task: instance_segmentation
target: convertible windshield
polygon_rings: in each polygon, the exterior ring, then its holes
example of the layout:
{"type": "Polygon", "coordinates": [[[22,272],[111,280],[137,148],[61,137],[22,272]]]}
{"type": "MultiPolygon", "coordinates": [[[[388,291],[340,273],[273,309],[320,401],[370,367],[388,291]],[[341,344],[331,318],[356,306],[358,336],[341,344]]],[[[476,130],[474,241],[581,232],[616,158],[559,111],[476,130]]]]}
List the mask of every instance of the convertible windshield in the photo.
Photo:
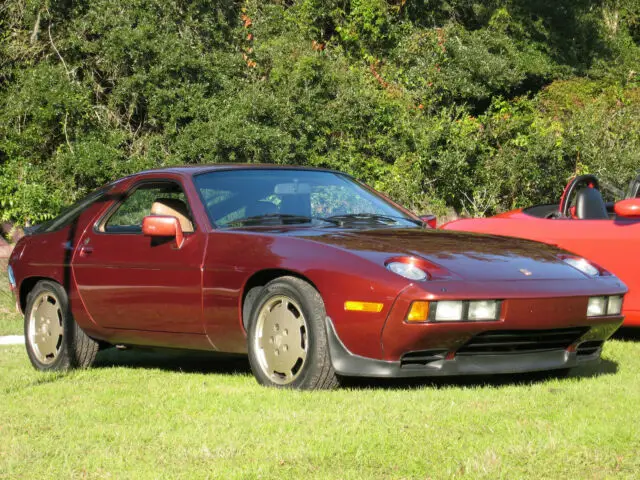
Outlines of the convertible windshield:
{"type": "Polygon", "coordinates": [[[419,221],[409,216],[379,196],[370,191],[346,175],[326,171],[275,169],[246,169],[211,172],[196,176],[194,180],[213,224],[220,228],[268,225],[311,224],[318,223],[334,226],[354,227],[359,226],[384,226],[403,227],[420,225],[419,221]]]}

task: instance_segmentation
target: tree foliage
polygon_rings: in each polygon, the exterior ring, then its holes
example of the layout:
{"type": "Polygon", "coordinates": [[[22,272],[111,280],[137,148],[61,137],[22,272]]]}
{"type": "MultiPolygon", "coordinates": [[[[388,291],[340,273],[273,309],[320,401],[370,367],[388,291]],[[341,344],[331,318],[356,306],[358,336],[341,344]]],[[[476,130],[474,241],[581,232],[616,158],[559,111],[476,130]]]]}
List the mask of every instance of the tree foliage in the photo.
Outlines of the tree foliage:
{"type": "Polygon", "coordinates": [[[325,0],[271,1],[97,0],[88,1],[6,0],[0,7],[0,220],[39,222],[52,216],[65,204],[108,181],[142,169],[178,164],[233,162],[264,162],[332,167],[351,173],[419,211],[443,212],[447,207],[474,216],[556,198],[566,180],[577,171],[591,171],[614,183],[625,184],[640,164],[640,4],[635,0],[539,0],[447,0],[325,0]]]}

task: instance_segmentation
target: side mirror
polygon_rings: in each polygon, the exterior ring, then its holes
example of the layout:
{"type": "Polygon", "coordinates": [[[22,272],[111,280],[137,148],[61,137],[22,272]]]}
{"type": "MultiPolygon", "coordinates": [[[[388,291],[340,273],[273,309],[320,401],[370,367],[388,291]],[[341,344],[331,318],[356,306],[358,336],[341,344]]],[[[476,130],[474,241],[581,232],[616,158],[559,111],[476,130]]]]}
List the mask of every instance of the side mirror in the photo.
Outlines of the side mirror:
{"type": "Polygon", "coordinates": [[[150,216],[144,217],[142,225],[142,231],[144,235],[154,237],[175,238],[176,242],[177,248],[181,248],[184,240],[184,235],[179,221],[176,217],[170,216],[165,216],[154,215],[150,216]]]}
{"type": "Polygon", "coordinates": [[[429,214],[427,215],[420,215],[419,217],[423,222],[425,224],[434,229],[437,227],[437,218],[435,215],[429,214]]]}
{"type": "Polygon", "coordinates": [[[640,198],[629,198],[631,199],[622,200],[614,204],[614,208],[615,214],[620,217],[631,218],[640,218],[640,198]]]}

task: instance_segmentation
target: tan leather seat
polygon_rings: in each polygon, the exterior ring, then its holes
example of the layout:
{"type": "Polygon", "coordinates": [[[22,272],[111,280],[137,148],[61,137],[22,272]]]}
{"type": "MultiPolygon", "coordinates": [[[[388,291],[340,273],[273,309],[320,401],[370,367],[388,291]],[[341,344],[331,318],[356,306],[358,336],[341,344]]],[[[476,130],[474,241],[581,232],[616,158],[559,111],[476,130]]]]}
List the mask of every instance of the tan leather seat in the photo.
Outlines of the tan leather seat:
{"type": "Polygon", "coordinates": [[[165,198],[159,198],[154,201],[151,208],[151,215],[160,215],[176,217],[179,221],[183,232],[188,233],[195,231],[193,225],[189,217],[189,211],[185,203],[179,199],[165,198]]]}

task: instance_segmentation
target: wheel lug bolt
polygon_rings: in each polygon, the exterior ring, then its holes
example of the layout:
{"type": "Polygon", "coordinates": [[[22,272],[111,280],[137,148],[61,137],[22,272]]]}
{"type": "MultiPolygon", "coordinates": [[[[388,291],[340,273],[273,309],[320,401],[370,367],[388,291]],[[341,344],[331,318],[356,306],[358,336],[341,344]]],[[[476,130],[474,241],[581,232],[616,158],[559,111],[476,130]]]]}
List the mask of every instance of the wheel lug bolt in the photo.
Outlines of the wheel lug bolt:
{"type": "Polygon", "coordinates": [[[288,347],[285,343],[285,346],[284,344],[282,348],[283,352],[284,352],[288,351],[288,347]]]}
{"type": "Polygon", "coordinates": [[[269,343],[273,344],[274,342],[274,337],[272,336],[271,338],[270,336],[269,343]]]}
{"type": "Polygon", "coordinates": [[[283,332],[283,333],[285,336],[288,335],[288,331],[286,328],[283,332]]]}
{"type": "Polygon", "coordinates": [[[276,348],[274,352],[275,356],[278,356],[279,354],[279,350],[277,349],[276,348]]]}
{"type": "Polygon", "coordinates": [[[276,333],[279,329],[279,324],[275,324],[274,327],[274,331],[276,331],[276,333]]]}

